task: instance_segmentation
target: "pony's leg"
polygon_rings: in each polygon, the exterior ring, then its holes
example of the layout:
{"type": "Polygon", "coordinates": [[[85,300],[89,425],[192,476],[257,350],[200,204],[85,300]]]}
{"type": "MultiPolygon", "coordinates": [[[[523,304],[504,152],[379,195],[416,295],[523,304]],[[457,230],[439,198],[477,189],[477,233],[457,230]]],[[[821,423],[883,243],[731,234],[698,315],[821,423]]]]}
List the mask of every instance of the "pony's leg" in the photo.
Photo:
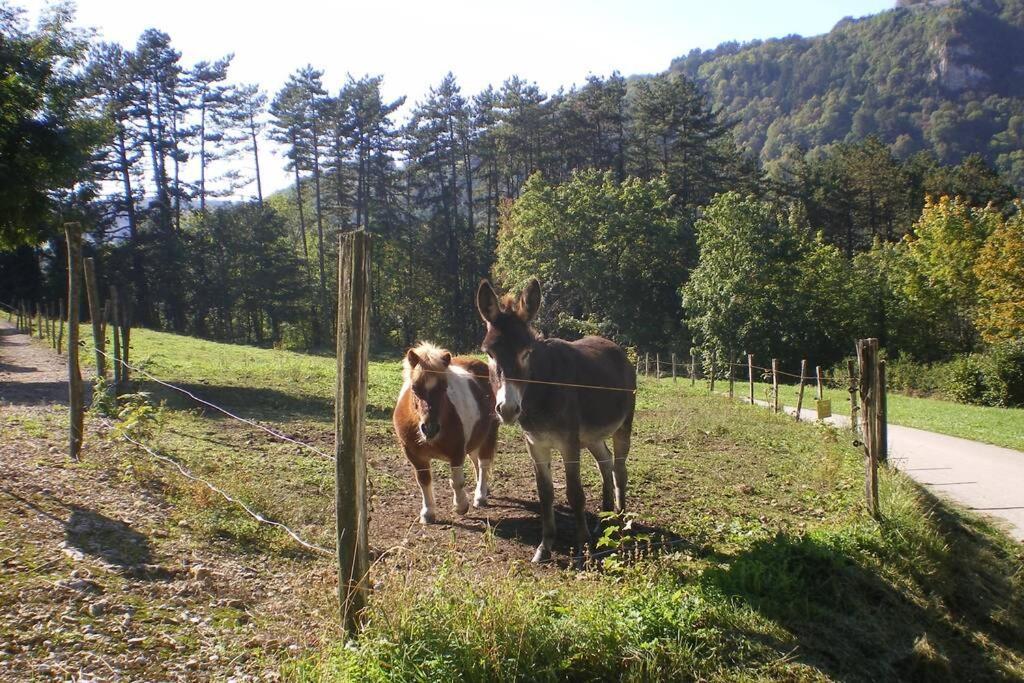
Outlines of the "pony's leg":
{"type": "Polygon", "coordinates": [[[485,440],[478,450],[470,454],[477,474],[477,485],[474,498],[474,507],[480,507],[486,506],[489,495],[489,484],[490,470],[496,450],[497,424],[495,424],[485,440]]]}
{"type": "Polygon", "coordinates": [[[615,512],[624,512],[626,506],[627,472],[626,463],[630,447],[631,433],[631,418],[613,434],[614,461],[613,466],[615,502],[615,512]]]}
{"type": "Polygon", "coordinates": [[[465,491],[465,481],[464,460],[457,465],[451,462],[451,475],[450,482],[453,492],[453,505],[457,514],[462,515],[466,514],[470,505],[468,497],[465,491]]]}
{"type": "Polygon", "coordinates": [[[413,465],[416,469],[416,478],[421,490],[422,498],[422,508],[420,514],[419,520],[421,524],[430,524],[436,521],[436,508],[432,485],[432,479],[429,459],[425,461],[414,462],[413,465]]]}
{"type": "Polygon", "coordinates": [[[576,529],[576,541],[575,545],[577,564],[582,560],[585,548],[591,539],[586,518],[585,494],[581,476],[580,462],[581,451],[578,439],[574,439],[566,443],[561,450],[563,455],[563,461],[566,478],[566,490],[568,502],[574,513],[576,529]]]}
{"type": "Polygon", "coordinates": [[[536,483],[541,510],[542,541],[536,550],[532,561],[536,563],[549,560],[556,535],[554,512],[554,493],[551,469],[551,445],[532,441],[527,437],[527,448],[534,462],[536,483]]]}

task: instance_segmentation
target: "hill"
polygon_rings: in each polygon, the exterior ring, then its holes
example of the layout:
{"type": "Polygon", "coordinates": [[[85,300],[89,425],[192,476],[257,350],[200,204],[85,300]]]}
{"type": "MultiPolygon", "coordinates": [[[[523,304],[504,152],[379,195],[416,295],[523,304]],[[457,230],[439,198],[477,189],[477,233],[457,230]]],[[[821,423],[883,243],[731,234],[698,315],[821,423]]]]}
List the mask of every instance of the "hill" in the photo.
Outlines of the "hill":
{"type": "Polygon", "coordinates": [[[817,151],[831,144],[877,135],[903,157],[928,150],[944,163],[958,163],[970,153],[980,153],[1018,186],[1024,186],[1024,0],[933,0],[926,2],[902,2],[892,10],[860,19],[844,18],[828,34],[808,38],[796,36],[746,43],[725,43],[710,51],[695,50],[673,61],[669,71],[681,72],[704,83],[715,105],[737,121],[736,138],[764,161],[770,172],[780,160],[804,150],[817,151]]]}

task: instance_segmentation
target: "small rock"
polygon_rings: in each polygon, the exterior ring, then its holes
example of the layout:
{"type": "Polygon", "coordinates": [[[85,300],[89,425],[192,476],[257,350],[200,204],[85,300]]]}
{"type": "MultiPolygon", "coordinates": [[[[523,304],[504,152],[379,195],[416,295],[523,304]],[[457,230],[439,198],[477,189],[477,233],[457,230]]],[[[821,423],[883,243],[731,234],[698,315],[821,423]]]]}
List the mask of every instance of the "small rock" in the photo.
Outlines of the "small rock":
{"type": "Polygon", "coordinates": [[[87,611],[89,615],[93,617],[97,617],[101,616],[106,612],[107,608],[107,603],[104,601],[99,601],[93,603],[88,606],[87,611]]]}
{"type": "Polygon", "coordinates": [[[197,581],[204,581],[210,578],[210,570],[202,565],[195,565],[190,569],[190,574],[193,579],[197,581]]]}
{"type": "Polygon", "coordinates": [[[754,493],[754,487],[749,484],[739,484],[734,487],[737,492],[746,495],[750,495],[754,493]]]}

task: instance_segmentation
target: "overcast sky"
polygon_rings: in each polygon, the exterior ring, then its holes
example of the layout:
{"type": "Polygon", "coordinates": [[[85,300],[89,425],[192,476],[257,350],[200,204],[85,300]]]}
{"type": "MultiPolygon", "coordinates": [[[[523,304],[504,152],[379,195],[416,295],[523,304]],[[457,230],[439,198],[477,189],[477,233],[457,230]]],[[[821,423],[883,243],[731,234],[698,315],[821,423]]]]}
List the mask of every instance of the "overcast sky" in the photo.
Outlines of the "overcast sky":
{"type": "MultiPolygon", "coordinates": [[[[894,6],[893,0],[640,0],[617,2],[602,0],[435,1],[393,0],[389,2],[321,2],[302,0],[269,3],[215,0],[162,2],[110,0],[78,0],[78,23],[96,29],[103,39],[133,46],[143,29],[154,27],[169,33],[185,64],[235,53],[231,81],[260,83],[272,96],[293,70],[308,63],[325,71],[325,84],[334,93],[348,75],[383,74],[386,97],[408,96],[413,103],[451,70],[468,96],[515,73],[538,84],[544,92],[581,83],[589,74],[606,75],[616,70],[625,75],[666,70],[671,60],[695,48],[710,48],[724,41],[824,33],[845,16],[863,16],[894,6]]],[[[265,188],[276,190],[289,183],[282,158],[268,147],[268,158],[263,159],[265,188]]],[[[46,3],[41,0],[12,0],[34,18],[46,3]]]]}

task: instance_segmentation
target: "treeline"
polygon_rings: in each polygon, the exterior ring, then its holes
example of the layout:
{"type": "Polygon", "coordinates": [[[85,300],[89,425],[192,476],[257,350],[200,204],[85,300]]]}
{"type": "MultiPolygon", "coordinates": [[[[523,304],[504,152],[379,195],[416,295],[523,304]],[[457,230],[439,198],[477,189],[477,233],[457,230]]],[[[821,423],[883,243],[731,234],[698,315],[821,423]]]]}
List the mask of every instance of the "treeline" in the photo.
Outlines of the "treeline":
{"type": "MultiPolygon", "coordinates": [[[[980,225],[968,274],[993,235],[1004,235],[988,261],[1012,283],[1021,275],[1007,268],[1020,224],[1015,189],[978,155],[947,166],[925,151],[901,157],[874,136],[796,156],[769,177],[734,139],[735,122],[713,107],[703,88],[678,72],[643,78],[592,77],[581,87],[546,94],[518,76],[474,94],[464,94],[450,73],[416,103],[385,99],[379,75],[328,83],[314,66],[299,67],[276,94],[230,81],[230,57],[185,65],[166,34],[149,29],[133,48],[88,43],[68,28],[69,15],[59,13],[33,32],[8,13],[0,50],[13,72],[36,58],[32,73],[59,73],[60,79],[41,79],[34,107],[78,123],[78,157],[68,157],[69,177],[41,179],[39,212],[4,210],[1,239],[14,250],[0,255],[0,297],[57,300],[63,290],[63,255],[58,233],[62,220],[82,221],[104,283],[118,284],[132,303],[136,323],[231,341],[320,349],[332,343],[337,232],[362,228],[374,233],[372,334],[378,347],[400,347],[425,337],[461,350],[477,346],[480,326],[470,297],[479,278],[492,276],[511,289],[535,274],[545,280],[544,330],[570,337],[595,331],[632,346],[687,352],[694,345],[728,354],[750,349],[784,358],[807,353],[823,364],[848,354],[853,336],[880,336],[891,352],[930,361],[974,350],[995,339],[980,315],[986,289],[905,267],[933,213],[947,209],[980,225]],[[291,188],[266,196],[259,172],[267,139],[284,146],[291,188]],[[224,193],[250,193],[250,201],[219,204],[224,193]],[[67,47],[49,56],[40,46],[58,45],[67,47]]],[[[1008,287],[999,329],[1012,330],[1018,315],[1008,287]]],[[[965,237],[947,229],[942,247],[959,254],[965,237]]],[[[18,128],[0,120],[4,140],[17,140],[18,128]]]]}

